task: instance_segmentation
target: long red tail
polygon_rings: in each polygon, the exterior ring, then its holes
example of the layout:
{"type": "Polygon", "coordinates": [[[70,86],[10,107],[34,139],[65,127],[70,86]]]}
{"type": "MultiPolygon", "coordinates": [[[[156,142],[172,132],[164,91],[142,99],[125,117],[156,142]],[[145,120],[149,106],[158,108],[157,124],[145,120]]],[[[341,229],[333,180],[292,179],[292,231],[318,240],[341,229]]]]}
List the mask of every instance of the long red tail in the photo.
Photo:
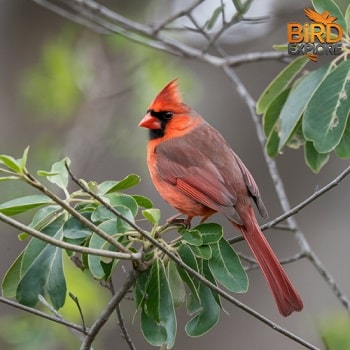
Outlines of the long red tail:
{"type": "MultiPolygon", "coordinates": [[[[303,307],[303,303],[301,298],[293,286],[280,263],[262,232],[261,231],[255,217],[252,207],[251,206],[248,210],[240,214],[244,223],[244,226],[238,226],[241,232],[257,261],[271,289],[279,311],[281,315],[286,316],[290,315],[294,311],[301,311],[303,307]]],[[[237,223],[233,225],[237,227],[237,223]]]]}

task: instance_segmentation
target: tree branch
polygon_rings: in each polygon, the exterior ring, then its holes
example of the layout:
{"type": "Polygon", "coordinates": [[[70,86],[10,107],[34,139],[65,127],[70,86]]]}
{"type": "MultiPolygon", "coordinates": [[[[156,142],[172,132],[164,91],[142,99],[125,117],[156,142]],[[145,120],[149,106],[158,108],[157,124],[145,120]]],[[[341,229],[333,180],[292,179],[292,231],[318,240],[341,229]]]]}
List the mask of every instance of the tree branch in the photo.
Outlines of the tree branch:
{"type": "Polygon", "coordinates": [[[261,229],[264,230],[271,228],[290,217],[300,212],[304,208],[310,204],[318,198],[339,184],[344,178],[350,174],[350,165],[336,177],[336,178],[320,189],[316,190],[313,194],[306,199],[300,203],[273,220],[261,226],[261,229]]]}
{"type": "Polygon", "coordinates": [[[80,350],[89,350],[92,344],[100,330],[109,319],[111,315],[115,310],[115,309],[123,299],[133,285],[139,273],[139,272],[135,270],[131,270],[128,276],[123,285],[114,295],[108,303],[105,309],[96,320],[91,327],[81,345],[80,350]]]}
{"type": "Polygon", "coordinates": [[[80,332],[84,334],[87,334],[89,330],[80,325],[67,321],[62,318],[56,316],[52,316],[34,308],[29,307],[18,303],[9,299],[0,296],[0,303],[6,304],[10,306],[26,312],[54,322],[63,325],[80,332]]]}
{"type": "Polygon", "coordinates": [[[107,250],[96,249],[72,244],[56,239],[24,224],[12,218],[7,216],[0,212],[0,220],[13,227],[19,230],[48,243],[60,248],[80,253],[94,255],[102,257],[106,257],[115,259],[138,260],[142,259],[142,254],[138,252],[139,253],[127,253],[115,252],[107,250]]]}

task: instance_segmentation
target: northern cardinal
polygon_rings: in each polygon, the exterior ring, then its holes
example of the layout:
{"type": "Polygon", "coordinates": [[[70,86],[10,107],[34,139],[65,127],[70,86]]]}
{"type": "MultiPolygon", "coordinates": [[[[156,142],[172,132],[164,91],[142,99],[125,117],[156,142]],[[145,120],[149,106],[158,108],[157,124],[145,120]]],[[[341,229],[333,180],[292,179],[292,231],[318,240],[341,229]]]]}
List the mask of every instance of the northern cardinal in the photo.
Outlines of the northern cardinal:
{"type": "Polygon", "coordinates": [[[203,221],[216,212],[220,212],[236,227],[240,230],[257,261],[271,289],[279,311],[283,316],[287,316],[293,312],[302,310],[303,303],[259,227],[252,207],[251,200],[255,202],[259,212],[263,217],[267,217],[267,211],[261,199],[259,190],[251,174],[220,133],[206,122],[203,118],[183,102],[178,89],[177,81],[173,80],[165,86],[152,102],[139,126],[148,128],[150,138],[147,149],[147,163],[153,183],[160,194],[169,204],[187,217],[185,221],[188,226],[194,216],[201,216],[203,221]]]}

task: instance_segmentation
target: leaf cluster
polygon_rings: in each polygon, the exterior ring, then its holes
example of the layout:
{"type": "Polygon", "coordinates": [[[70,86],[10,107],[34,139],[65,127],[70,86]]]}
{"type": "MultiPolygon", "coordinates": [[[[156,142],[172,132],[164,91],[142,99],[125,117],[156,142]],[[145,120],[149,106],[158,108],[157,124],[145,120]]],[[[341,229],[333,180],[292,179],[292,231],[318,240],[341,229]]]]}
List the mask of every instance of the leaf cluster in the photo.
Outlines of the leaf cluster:
{"type": "Polygon", "coordinates": [[[81,187],[75,191],[69,192],[70,175],[70,161],[66,158],[52,165],[49,171],[38,171],[36,178],[28,172],[26,166],[28,147],[20,159],[0,154],[0,181],[23,181],[43,193],[12,199],[0,204],[0,219],[8,223],[8,219],[23,213],[32,214],[30,222],[19,236],[20,240],[28,240],[26,246],[8,270],[2,282],[3,297],[14,298],[21,304],[34,307],[42,295],[48,297],[54,309],[58,310],[65,304],[68,287],[62,262],[63,254],[67,254],[78,267],[89,271],[92,278],[105,282],[109,282],[121,259],[130,260],[134,269],[139,270],[134,287],[136,309],[141,312],[141,331],[150,344],[157,346],[164,344],[169,348],[174,346],[177,328],[175,309],[184,304],[191,318],[184,328],[189,336],[200,336],[207,332],[218,322],[222,306],[219,295],[174,261],[166,252],[171,252],[186,265],[215,285],[220,285],[235,293],[245,292],[248,287],[248,278],[235,251],[223,236],[222,227],[216,224],[201,224],[191,229],[167,224],[160,226],[160,211],[144,196],[124,193],[140,183],[140,177],[132,174],[119,181],[89,182],[80,179],[81,187]],[[136,223],[141,217],[151,225],[150,232],[139,229],[136,223]],[[43,185],[41,179],[56,187],[64,195],[63,199],[43,185]],[[168,231],[178,231],[177,238],[169,238],[168,231]]]}
{"type": "Polygon", "coordinates": [[[329,159],[331,152],[335,152],[338,157],[346,159],[350,158],[350,62],[347,58],[349,54],[348,39],[350,16],[350,4],[344,15],[332,0],[313,0],[313,7],[321,14],[325,9],[338,18],[338,22],[342,24],[344,29],[343,53],[335,58],[332,62],[311,71],[306,71],[305,67],[309,60],[307,56],[302,56],[296,59],[283,69],[264,91],[257,102],[257,113],[263,114],[263,121],[264,131],[267,139],[266,148],[267,153],[272,157],[282,152],[285,146],[292,148],[304,147],[305,161],[312,171],[319,172],[329,159]]]}

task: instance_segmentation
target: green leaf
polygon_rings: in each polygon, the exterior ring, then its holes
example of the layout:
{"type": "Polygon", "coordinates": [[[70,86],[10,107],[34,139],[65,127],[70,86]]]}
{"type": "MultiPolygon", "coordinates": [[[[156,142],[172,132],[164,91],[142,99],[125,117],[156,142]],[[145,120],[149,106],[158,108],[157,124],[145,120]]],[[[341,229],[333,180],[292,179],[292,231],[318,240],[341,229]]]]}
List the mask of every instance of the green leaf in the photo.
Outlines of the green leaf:
{"type": "Polygon", "coordinates": [[[206,333],[217,324],[220,314],[220,308],[215,299],[213,295],[211,290],[207,287],[201,284],[199,288],[199,292],[200,302],[201,307],[199,313],[186,324],[185,329],[186,333],[190,336],[195,337],[201,336],[206,333]]]}
{"type": "Polygon", "coordinates": [[[206,245],[196,246],[192,245],[191,248],[194,254],[198,257],[202,259],[207,260],[211,258],[212,256],[212,250],[211,245],[206,245]]]}
{"type": "Polygon", "coordinates": [[[160,220],[160,210],[158,209],[153,208],[151,209],[146,209],[142,211],[142,215],[150,222],[155,226],[158,225],[158,224],[160,220]]]}
{"type": "Polygon", "coordinates": [[[109,199],[110,204],[114,207],[119,206],[124,206],[130,209],[134,217],[137,215],[138,210],[138,206],[136,201],[132,196],[124,194],[118,193],[119,194],[114,193],[112,194],[107,194],[105,197],[109,199]]]}
{"type": "Polygon", "coordinates": [[[225,239],[221,239],[217,244],[211,246],[213,251],[212,257],[209,261],[209,266],[210,270],[214,276],[217,281],[228,289],[233,292],[238,293],[246,292],[248,288],[248,278],[246,273],[242,266],[239,258],[230,245],[225,239]]]}
{"type": "Polygon", "coordinates": [[[288,47],[288,45],[286,44],[274,44],[276,45],[272,45],[273,49],[277,50],[278,51],[287,51],[288,47]]]}
{"type": "Polygon", "coordinates": [[[320,153],[327,153],[333,150],[339,144],[344,132],[350,108],[350,61],[343,61],[339,66],[329,73],[316,90],[305,111],[303,119],[303,127],[304,135],[307,140],[312,141],[316,150],[320,153]]]}
{"type": "MultiPolygon", "coordinates": [[[[120,218],[107,208],[102,205],[101,205],[96,208],[96,210],[92,212],[91,219],[94,223],[101,223],[108,220],[117,220],[118,227],[117,228],[117,232],[119,233],[123,233],[130,229],[130,225],[120,218]]],[[[127,207],[122,205],[116,205],[112,207],[118,212],[118,213],[122,215],[127,219],[132,222],[134,222],[134,216],[130,208],[127,207]]]]}
{"type": "Polygon", "coordinates": [[[201,233],[204,246],[205,245],[213,243],[214,243],[220,240],[223,235],[222,227],[218,224],[214,223],[205,223],[197,226],[192,229],[199,231],[201,233]]]}
{"type": "Polygon", "coordinates": [[[42,208],[41,208],[35,213],[29,226],[36,229],[40,231],[49,224],[53,222],[57,217],[61,215],[62,209],[60,206],[56,205],[49,205],[51,206],[46,206],[42,208]]]}
{"type": "Polygon", "coordinates": [[[184,301],[186,296],[184,284],[177,269],[176,263],[174,261],[170,260],[167,265],[167,276],[169,284],[169,287],[172,295],[173,301],[175,307],[179,307],[184,301]]]}
{"type": "Polygon", "coordinates": [[[270,157],[274,157],[278,154],[279,134],[279,118],[280,112],[288,96],[290,89],[288,88],[280,93],[271,103],[264,114],[263,118],[264,132],[267,137],[266,150],[270,157]]]}
{"type": "MultiPolygon", "coordinates": [[[[0,177],[0,182],[5,181],[14,180],[18,180],[21,178],[17,176],[3,176],[5,177],[0,177]]],[[[1,172],[1,168],[0,170],[1,172]]]]}
{"type": "MultiPolygon", "coordinates": [[[[195,256],[193,252],[189,246],[185,244],[183,244],[178,247],[178,252],[183,262],[194,270],[198,272],[199,272],[199,268],[196,257],[195,256]]],[[[179,266],[177,266],[178,271],[182,280],[187,284],[190,290],[192,297],[196,300],[199,305],[200,301],[197,289],[199,285],[199,282],[196,278],[195,280],[190,276],[186,270],[179,266]]]]}
{"type": "MultiPolygon", "coordinates": [[[[79,220],[74,217],[72,217],[67,220],[63,226],[63,234],[65,238],[71,239],[75,239],[86,238],[90,236],[92,232],[91,231],[88,227],[79,220]]],[[[79,213],[85,217],[85,218],[90,219],[91,213],[89,212],[81,212],[83,213],[79,213]]]]}
{"type": "Polygon", "coordinates": [[[59,175],[59,172],[55,172],[40,170],[38,170],[37,173],[37,175],[43,177],[47,177],[59,175]]]}
{"type": "Polygon", "coordinates": [[[317,12],[321,14],[325,11],[329,11],[330,15],[334,16],[337,18],[336,23],[338,23],[343,29],[345,34],[347,31],[347,24],[344,18],[343,14],[336,3],[334,1],[330,0],[312,0],[313,7],[314,7],[317,12]]]}
{"type": "Polygon", "coordinates": [[[314,148],[313,143],[308,141],[305,145],[304,154],[306,163],[309,167],[314,173],[318,173],[321,169],[327,162],[329,158],[329,154],[327,153],[320,153],[314,148]]]}
{"type": "Polygon", "coordinates": [[[20,197],[0,204],[0,212],[6,215],[11,216],[16,215],[34,208],[40,207],[40,206],[49,204],[53,204],[52,200],[48,197],[44,195],[29,195],[31,196],[20,197]]]}
{"type": "MultiPolygon", "coordinates": [[[[89,269],[94,278],[100,280],[105,278],[105,271],[101,263],[101,257],[93,255],[88,255],[88,263],[89,269]]],[[[117,231],[117,220],[110,220],[100,223],[99,228],[112,237],[117,231]]],[[[93,233],[89,242],[89,247],[96,249],[102,249],[106,243],[106,241],[96,233],[93,233]]]]}
{"type": "Polygon", "coordinates": [[[26,169],[27,157],[28,159],[29,146],[27,146],[24,151],[21,159],[18,160],[18,163],[20,168],[22,172],[26,169]]]}
{"type": "Polygon", "coordinates": [[[123,179],[119,181],[105,181],[98,185],[98,192],[100,195],[104,195],[110,193],[122,191],[135,186],[140,183],[141,179],[138,175],[132,174],[130,174],[123,179]]]}
{"type": "Polygon", "coordinates": [[[6,167],[16,173],[20,173],[21,171],[18,161],[12,157],[7,155],[0,155],[0,163],[4,164],[6,167]]]}
{"type": "Polygon", "coordinates": [[[134,297],[137,310],[144,302],[147,297],[146,290],[147,283],[151,269],[150,268],[148,269],[139,273],[135,282],[134,291],[134,297]]]}
{"type": "Polygon", "coordinates": [[[320,68],[310,73],[301,80],[295,88],[291,91],[280,112],[280,140],[278,150],[279,152],[283,148],[293,133],[304,112],[307,105],[317,87],[325,77],[328,71],[329,65],[325,65],[320,68]]]}
{"type": "Polygon", "coordinates": [[[3,279],[2,284],[2,295],[6,298],[13,298],[16,296],[16,292],[20,279],[20,274],[22,261],[23,253],[23,251],[16,259],[12,264],[6,273],[3,279]]]}
{"type": "Polygon", "coordinates": [[[176,331],[177,327],[173,300],[166,275],[164,266],[161,260],[156,259],[152,265],[146,289],[147,298],[144,299],[144,303],[142,308],[141,321],[141,326],[143,334],[149,343],[155,346],[166,344],[168,349],[172,348],[175,342],[176,331]]]}
{"type": "MultiPolygon", "coordinates": [[[[29,227],[35,228],[37,230],[42,231],[44,228],[55,220],[62,214],[63,210],[60,206],[56,205],[51,205],[49,206],[45,206],[39,209],[34,215],[30,224],[29,223],[29,227]]],[[[25,232],[22,232],[23,233],[19,234],[19,240],[24,240],[28,238],[29,234],[25,232]]]]}
{"type": "Polygon", "coordinates": [[[257,102],[256,109],[258,114],[263,114],[267,109],[271,103],[282,91],[286,89],[295,77],[303,68],[308,62],[308,58],[304,56],[300,56],[292,62],[279,73],[276,77],[268,86],[264,91],[257,102]]]}
{"type": "Polygon", "coordinates": [[[350,158],[350,111],[349,114],[347,121],[347,125],[345,129],[344,133],[340,142],[337,146],[335,150],[336,155],[341,158],[347,159],[350,158]]]}
{"type": "Polygon", "coordinates": [[[217,7],[214,11],[210,19],[207,21],[206,26],[208,30],[211,30],[217,21],[217,20],[222,13],[223,13],[224,9],[224,5],[217,7]]]}
{"type": "MultiPolygon", "coordinates": [[[[35,238],[33,238],[28,245],[23,255],[21,267],[21,279],[16,292],[16,297],[19,302],[28,306],[33,306],[37,303],[39,294],[48,293],[51,301],[55,309],[59,309],[64,305],[66,294],[66,284],[63,271],[62,258],[62,251],[61,249],[35,238]]],[[[64,215],[62,215],[48,226],[44,228],[42,232],[59,240],[63,238],[62,231],[62,226],[64,222],[64,215]]]]}
{"type": "Polygon", "coordinates": [[[345,22],[347,25],[347,27],[343,29],[347,31],[345,32],[348,33],[350,32],[350,4],[349,4],[346,9],[344,18],[345,22]]]}
{"type": "Polygon", "coordinates": [[[146,209],[151,209],[153,206],[153,204],[151,200],[146,197],[139,195],[132,195],[132,196],[135,200],[138,206],[142,207],[146,209]]]}
{"type": "Polygon", "coordinates": [[[50,171],[51,174],[57,174],[55,175],[51,175],[47,177],[48,181],[49,181],[54,184],[55,184],[62,189],[66,189],[68,185],[69,174],[67,168],[66,169],[66,164],[69,166],[71,162],[70,159],[66,157],[60,161],[53,164],[50,171]]]}
{"type": "Polygon", "coordinates": [[[203,243],[202,237],[201,233],[197,230],[189,230],[187,229],[181,233],[182,240],[183,240],[192,245],[197,246],[201,246],[203,243]]]}

